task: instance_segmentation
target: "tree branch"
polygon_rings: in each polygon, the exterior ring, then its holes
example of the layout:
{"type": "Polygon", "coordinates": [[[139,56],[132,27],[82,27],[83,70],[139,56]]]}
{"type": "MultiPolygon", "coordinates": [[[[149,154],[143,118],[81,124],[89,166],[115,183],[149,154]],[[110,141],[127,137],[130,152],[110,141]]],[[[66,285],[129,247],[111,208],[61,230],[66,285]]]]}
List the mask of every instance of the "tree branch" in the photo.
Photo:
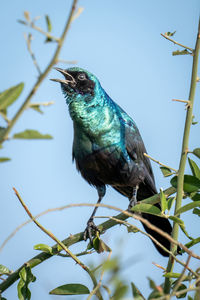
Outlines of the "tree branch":
{"type": "Polygon", "coordinates": [[[7,140],[10,133],[15,124],[19,118],[28,106],[30,101],[35,94],[37,90],[50,71],[51,69],[57,61],[65,38],[67,34],[71,24],[74,13],[77,3],[78,0],[73,0],[73,2],[69,16],[65,26],[62,34],[60,38],[54,54],[53,57],[42,74],[41,74],[31,90],[24,102],[10,122],[8,126],[5,130],[0,137],[0,144],[7,140]]]}
{"type": "MultiPolygon", "coordinates": [[[[182,148],[180,160],[178,173],[177,188],[177,195],[174,216],[182,204],[183,190],[184,176],[185,168],[187,157],[189,141],[189,137],[193,116],[193,106],[194,102],[197,79],[198,60],[200,47],[200,18],[199,21],[198,30],[195,48],[193,54],[193,60],[192,73],[190,89],[189,96],[189,104],[187,107],[187,111],[184,132],[182,144],[182,148]]],[[[177,223],[174,223],[172,235],[173,239],[178,240],[179,227],[177,223]]],[[[164,292],[169,295],[171,285],[170,284],[170,279],[166,277],[165,281],[164,292]]],[[[174,264],[174,260],[170,256],[169,259],[167,268],[167,272],[172,272],[174,264]]],[[[174,243],[171,249],[173,253],[176,251],[177,247],[174,243]]]]}

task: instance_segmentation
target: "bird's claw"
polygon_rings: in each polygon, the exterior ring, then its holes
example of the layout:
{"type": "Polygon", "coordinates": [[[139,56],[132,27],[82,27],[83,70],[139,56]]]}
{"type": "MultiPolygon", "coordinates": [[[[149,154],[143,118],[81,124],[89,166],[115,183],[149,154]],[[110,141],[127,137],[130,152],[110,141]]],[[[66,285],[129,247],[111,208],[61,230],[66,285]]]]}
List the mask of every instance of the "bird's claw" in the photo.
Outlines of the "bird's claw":
{"type": "Polygon", "coordinates": [[[131,209],[137,204],[137,200],[135,197],[131,199],[129,203],[128,210],[130,213],[131,211],[131,209]]]}
{"type": "Polygon", "coordinates": [[[93,219],[89,219],[87,223],[87,226],[84,232],[84,235],[83,236],[85,241],[89,238],[91,244],[93,247],[93,236],[97,233],[95,232],[99,232],[99,231],[98,227],[94,224],[93,219]]]}

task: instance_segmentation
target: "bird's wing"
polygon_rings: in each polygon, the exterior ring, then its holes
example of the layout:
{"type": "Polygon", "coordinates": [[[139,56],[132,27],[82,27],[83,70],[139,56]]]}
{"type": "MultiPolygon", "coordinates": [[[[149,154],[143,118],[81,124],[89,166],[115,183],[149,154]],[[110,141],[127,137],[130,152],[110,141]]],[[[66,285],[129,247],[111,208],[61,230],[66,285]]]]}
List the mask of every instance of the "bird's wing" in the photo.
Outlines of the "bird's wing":
{"type": "MultiPolygon", "coordinates": [[[[142,161],[144,165],[145,171],[145,179],[143,185],[144,185],[143,189],[148,189],[151,194],[157,193],[155,185],[155,182],[153,173],[150,161],[145,155],[144,157],[144,153],[148,153],[147,152],[140,134],[138,129],[136,125],[132,119],[122,110],[121,114],[124,122],[125,128],[125,142],[127,151],[131,159],[136,160],[142,161]]],[[[143,198],[142,194],[141,197],[143,198]]]]}

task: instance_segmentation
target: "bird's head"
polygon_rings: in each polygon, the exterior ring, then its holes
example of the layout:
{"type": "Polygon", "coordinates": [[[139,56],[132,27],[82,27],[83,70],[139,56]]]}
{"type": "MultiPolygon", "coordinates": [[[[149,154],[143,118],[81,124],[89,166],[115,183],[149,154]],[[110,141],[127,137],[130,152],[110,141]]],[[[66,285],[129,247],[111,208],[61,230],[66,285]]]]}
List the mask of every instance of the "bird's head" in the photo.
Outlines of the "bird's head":
{"type": "Polygon", "coordinates": [[[61,83],[61,85],[63,92],[67,99],[68,104],[69,103],[74,100],[80,98],[84,98],[89,100],[91,97],[92,99],[95,94],[95,89],[99,83],[98,79],[92,74],[89,72],[81,68],[75,67],[74,68],[64,69],[66,70],[59,68],[54,68],[58,71],[63,75],[64,75],[64,79],[50,79],[52,80],[61,83]]]}

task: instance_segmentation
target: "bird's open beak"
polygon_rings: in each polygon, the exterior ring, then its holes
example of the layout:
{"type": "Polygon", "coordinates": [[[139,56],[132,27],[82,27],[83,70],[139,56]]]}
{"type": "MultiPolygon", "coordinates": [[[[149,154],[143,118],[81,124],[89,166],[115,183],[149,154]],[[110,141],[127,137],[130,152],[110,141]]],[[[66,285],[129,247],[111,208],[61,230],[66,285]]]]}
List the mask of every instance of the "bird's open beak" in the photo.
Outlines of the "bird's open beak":
{"type": "Polygon", "coordinates": [[[54,69],[58,71],[62,74],[64,75],[65,79],[50,79],[50,80],[61,83],[67,84],[71,83],[72,84],[76,84],[76,82],[72,75],[67,72],[67,71],[60,68],[55,67],[54,69]]]}

